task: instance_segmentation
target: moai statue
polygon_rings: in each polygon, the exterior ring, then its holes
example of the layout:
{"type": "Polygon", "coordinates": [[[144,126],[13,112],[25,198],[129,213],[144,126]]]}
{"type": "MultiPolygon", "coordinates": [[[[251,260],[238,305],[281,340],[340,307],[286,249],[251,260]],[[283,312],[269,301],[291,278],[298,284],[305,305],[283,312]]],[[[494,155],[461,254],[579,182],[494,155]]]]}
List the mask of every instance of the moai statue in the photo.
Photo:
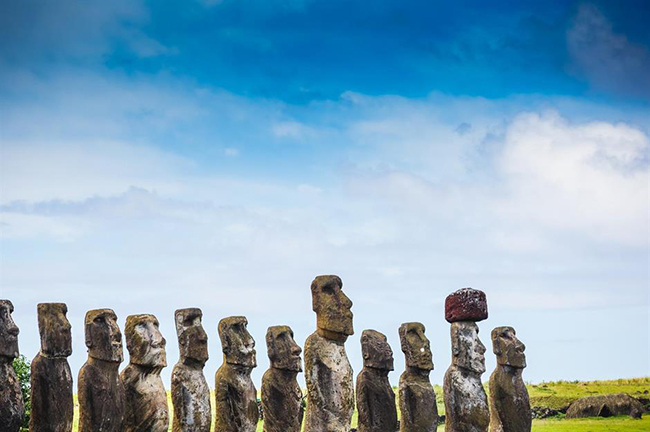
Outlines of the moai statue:
{"type": "Polygon", "coordinates": [[[67,306],[63,303],[40,303],[37,307],[39,329],[41,341],[41,349],[31,363],[31,415],[29,425],[29,432],[71,432],[72,428],[74,408],[73,399],[73,387],[71,371],[67,358],[72,354],[72,345],[71,326],[66,316],[67,306]]]}
{"type": "Polygon", "coordinates": [[[363,361],[363,368],[357,377],[356,386],[356,391],[358,418],[358,432],[395,432],[398,428],[395,396],[388,379],[389,372],[394,370],[394,362],[393,353],[385,335],[374,330],[363,330],[361,338],[361,342],[363,361]]]}
{"type": "Polygon", "coordinates": [[[178,309],[175,313],[175,320],[180,352],[180,359],[174,367],[172,374],[171,391],[174,411],[172,432],[210,432],[211,424],[211,407],[209,387],[203,373],[203,369],[208,359],[207,335],[202,325],[202,312],[199,308],[178,309]]]}
{"type": "Polygon", "coordinates": [[[532,416],[528,393],[522,378],[522,370],[526,367],[525,346],[516,336],[515,330],[511,327],[497,327],[492,332],[491,336],[494,353],[497,357],[497,365],[490,378],[489,384],[490,394],[490,432],[531,432],[532,416]]]}
{"type": "Polygon", "coordinates": [[[79,424],[79,432],[123,432],[125,401],[124,388],[119,378],[118,371],[119,366],[123,359],[122,335],[117,323],[117,317],[112,309],[99,309],[86,312],[85,320],[85,342],[88,349],[88,360],[80,370],[78,380],[78,398],[80,415],[79,424]]]}
{"type": "Polygon", "coordinates": [[[349,432],[354,405],[353,371],[347,356],[344,344],[348,337],[353,334],[353,315],[351,311],[352,301],[342,292],[342,280],[337,276],[317,276],[311,285],[312,306],[317,316],[317,331],[308,337],[305,343],[305,374],[308,398],[304,432],[349,432]]]}
{"type": "Polygon", "coordinates": [[[11,315],[14,310],[13,304],[8,300],[0,300],[0,432],[17,432],[22,424],[24,417],[24,404],[19,381],[12,366],[13,360],[19,356],[18,339],[19,329],[13,320],[11,315]]]}
{"type": "Polygon", "coordinates": [[[425,334],[425,328],[423,324],[416,322],[402,324],[399,329],[401,349],[405,356],[405,362],[406,368],[399,381],[399,404],[401,415],[400,432],[433,432],[437,431],[438,415],[435,392],[429,378],[430,373],[434,368],[430,343],[425,334]]]}
{"type": "Polygon", "coordinates": [[[167,396],[160,374],[163,368],[167,366],[165,349],[166,341],[159,330],[159,323],[155,315],[145,314],[127,316],[125,327],[126,343],[130,358],[129,363],[119,376],[124,387],[126,396],[126,404],[124,424],[124,432],[167,432],[169,423],[167,396]]]}
{"type": "Polygon", "coordinates": [[[293,332],[289,326],[274,326],[268,328],[266,335],[266,341],[270,367],[265,373],[262,380],[261,397],[264,416],[263,432],[300,432],[303,414],[302,401],[302,393],[296,378],[298,373],[302,371],[301,354],[302,350],[295,341],[293,332]]]}
{"type": "Polygon", "coordinates": [[[252,369],[257,366],[256,359],[255,343],[247,328],[248,320],[242,316],[223,318],[219,323],[218,330],[221,341],[224,358],[223,364],[217,371],[215,377],[216,417],[215,432],[255,432],[259,417],[259,409],[257,403],[257,392],[250,376],[252,369]]]}
{"type": "Polygon", "coordinates": [[[444,398],[446,411],[445,432],[488,432],[490,417],[486,394],[481,382],[481,376],[485,371],[485,360],[484,356],[486,349],[478,337],[479,329],[476,322],[487,318],[487,304],[485,294],[481,291],[468,288],[459,290],[447,297],[445,305],[445,317],[451,324],[452,362],[444,377],[444,398]]]}

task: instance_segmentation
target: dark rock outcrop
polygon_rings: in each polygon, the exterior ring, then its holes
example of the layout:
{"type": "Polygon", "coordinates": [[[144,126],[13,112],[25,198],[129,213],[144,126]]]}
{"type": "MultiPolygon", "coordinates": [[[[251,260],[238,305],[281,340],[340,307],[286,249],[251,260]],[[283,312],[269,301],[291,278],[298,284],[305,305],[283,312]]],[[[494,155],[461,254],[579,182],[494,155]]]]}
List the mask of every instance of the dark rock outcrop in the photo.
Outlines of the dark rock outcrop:
{"type": "Polygon", "coordinates": [[[636,418],[644,411],[643,405],[636,399],[624,393],[619,394],[603,395],[585,397],[574,401],[570,406],[566,414],[566,418],[603,417],[607,417],[621,415],[629,415],[636,418]]]}

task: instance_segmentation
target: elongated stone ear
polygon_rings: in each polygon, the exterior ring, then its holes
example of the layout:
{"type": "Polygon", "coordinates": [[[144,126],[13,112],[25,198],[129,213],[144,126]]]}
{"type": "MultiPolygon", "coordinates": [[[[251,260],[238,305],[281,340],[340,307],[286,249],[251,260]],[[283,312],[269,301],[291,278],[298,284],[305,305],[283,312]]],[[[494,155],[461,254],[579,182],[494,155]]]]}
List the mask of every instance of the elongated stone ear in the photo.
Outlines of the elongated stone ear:
{"type": "Polygon", "coordinates": [[[87,347],[87,348],[91,348],[93,339],[92,334],[92,325],[86,324],[85,331],[85,343],[87,347]]]}
{"type": "Polygon", "coordinates": [[[453,328],[452,331],[452,335],[451,339],[452,345],[452,356],[455,357],[459,355],[460,353],[460,345],[457,337],[455,337],[453,333],[453,328]]]}

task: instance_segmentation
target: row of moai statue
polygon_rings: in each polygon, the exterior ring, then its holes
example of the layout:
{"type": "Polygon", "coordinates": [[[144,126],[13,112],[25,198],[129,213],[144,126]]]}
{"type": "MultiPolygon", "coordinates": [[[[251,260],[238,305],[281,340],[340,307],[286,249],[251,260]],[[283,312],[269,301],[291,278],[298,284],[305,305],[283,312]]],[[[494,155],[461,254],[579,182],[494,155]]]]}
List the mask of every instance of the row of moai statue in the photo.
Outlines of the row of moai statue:
{"type": "MultiPolygon", "coordinates": [[[[355,404],[352,369],[345,350],[345,342],[353,333],[352,301],[342,292],[342,280],[336,276],[318,276],[311,285],[313,308],[317,316],[317,330],[306,339],[304,357],[307,391],[307,410],[303,414],[302,393],[296,377],[302,370],[301,351],[289,326],[275,326],[268,329],[266,338],[270,367],[263,375],[261,393],[265,432],[300,432],[304,418],[304,432],[349,432],[355,404]]],[[[80,412],[79,432],[166,432],[169,424],[167,397],[159,372],[166,366],[165,341],[158,328],[158,320],[150,314],[127,316],[124,332],[131,361],[120,374],[118,368],[123,359],[122,337],[115,314],[110,308],[88,311],[85,318],[85,339],[89,357],[78,374],[78,396],[80,412]]],[[[452,363],[444,377],[445,427],[446,432],[522,432],[531,430],[531,415],[528,396],[522,377],[525,364],[524,347],[511,327],[498,327],[492,331],[492,342],[499,364],[490,379],[490,408],[480,377],[485,371],[485,348],[479,339],[477,322],[488,317],[484,292],[466,288],[449,295],[445,304],[445,317],[451,323],[452,363]]],[[[438,421],[436,396],[428,375],[434,367],[429,343],[422,323],[404,323],[399,328],[401,349],[405,355],[406,368],[399,381],[399,407],[402,419],[398,422],[395,395],[387,377],[393,369],[393,353],[385,335],[373,330],[364,330],[361,337],[363,368],[356,379],[356,401],[359,432],[436,432],[438,421]]],[[[66,317],[67,307],[61,303],[38,304],[38,320],[42,348],[32,363],[30,432],[71,432],[73,419],[72,375],[66,358],[71,355],[71,327],[66,317]]],[[[256,389],[250,376],[256,365],[255,342],[248,331],[246,317],[227,317],[219,322],[218,331],[225,360],[215,375],[216,432],[255,432],[259,418],[256,389]]],[[[181,356],[172,373],[173,432],[209,432],[212,424],[210,393],[203,371],[208,356],[207,335],[202,326],[202,311],[197,308],[176,310],[174,316],[181,356]]],[[[11,365],[18,352],[18,329],[11,317],[13,306],[8,300],[0,300],[0,432],[17,432],[23,420],[23,403],[19,384],[11,365]]]]}

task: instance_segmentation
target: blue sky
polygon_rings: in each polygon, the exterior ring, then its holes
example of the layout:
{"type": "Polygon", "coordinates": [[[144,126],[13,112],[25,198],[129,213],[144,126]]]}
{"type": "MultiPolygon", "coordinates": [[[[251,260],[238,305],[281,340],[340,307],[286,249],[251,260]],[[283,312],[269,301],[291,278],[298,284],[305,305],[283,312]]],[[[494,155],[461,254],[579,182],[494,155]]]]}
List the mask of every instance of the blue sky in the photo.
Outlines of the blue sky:
{"type": "Polygon", "coordinates": [[[38,350],[36,302],[66,301],[74,331],[73,370],[85,361],[82,321],[86,309],[112,306],[122,322],[131,313],[155,312],[167,339],[170,366],[178,357],[172,318],[175,308],[201,306],[211,343],[207,375],[212,375],[221,362],[216,324],[222,316],[245,314],[258,344],[258,380],[267,365],[263,340],[268,325],[290,324],[301,344],[315,326],[308,286],[316,274],[339,273],[354,304],[356,334],[347,345],[355,371],[361,368],[358,336],[365,327],[385,332],[395,351],[397,376],[404,365],[396,333],[400,322],[423,321],[431,340],[436,368],[431,379],[439,384],[449,361],[449,335],[442,309],[445,295],[466,285],[485,290],[491,317],[480,326],[485,343],[495,325],[513,325],[528,348],[527,380],[620,378],[650,374],[649,317],[650,33],[650,8],[646,2],[458,2],[222,1],[5,2],[0,17],[0,219],[0,296],[14,301],[22,352],[32,358],[38,350]]]}

